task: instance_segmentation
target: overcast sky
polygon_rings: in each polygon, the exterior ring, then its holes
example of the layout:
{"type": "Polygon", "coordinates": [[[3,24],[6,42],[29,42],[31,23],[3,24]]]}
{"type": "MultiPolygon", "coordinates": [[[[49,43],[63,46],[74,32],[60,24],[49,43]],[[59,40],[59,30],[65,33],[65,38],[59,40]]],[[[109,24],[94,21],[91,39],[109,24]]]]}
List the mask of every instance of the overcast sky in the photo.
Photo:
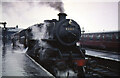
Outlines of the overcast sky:
{"type": "MultiPolygon", "coordinates": [[[[72,0],[62,0],[64,5],[63,6],[65,11],[63,12],[67,13],[68,16],[67,17],[68,19],[72,19],[76,21],[81,27],[82,29],[84,26],[85,31],[88,32],[94,32],[109,31],[113,31],[118,30],[118,0],[106,0],[106,2],[103,0],[92,0],[88,2],[89,1],[76,0],[78,1],[72,0]]],[[[34,24],[38,23],[42,23],[44,20],[49,19],[58,19],[57,13],[58,15],[59,11],[44,4],[45,5],[40,4],[39,0],[36,0],[36,3],[35,0],[2,0],[0,7],[2,6],[2,8],[0,10],[2,15],[0,17],[3,17],[0,20],[2,21],[6,21],[7,23],[7,27],[15,27],[17,25],[21,28],[26,28],[34,24]]]]}

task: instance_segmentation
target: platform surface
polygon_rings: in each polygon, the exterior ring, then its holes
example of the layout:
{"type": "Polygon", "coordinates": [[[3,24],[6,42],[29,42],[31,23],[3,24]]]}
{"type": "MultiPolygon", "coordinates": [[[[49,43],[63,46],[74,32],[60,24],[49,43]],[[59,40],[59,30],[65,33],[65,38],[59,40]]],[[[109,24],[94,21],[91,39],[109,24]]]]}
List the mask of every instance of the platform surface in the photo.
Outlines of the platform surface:
{"type": "Polygon", "coordinates": [[[97,50],[89,50],[87,49],[85,54],[91,56],[99,57],[102,58],[111,60],[118,61],[120,62],[120,54],[114,53],[112,53],[108,51],[109,52],[104,52],[100,50],[95,51],[97,50]]]}
{"type": "Polygon", "coordinates": [[[48,72],[45,71],[36,64],[27,56],[26,57],[26,52],[25,54],[26,50],[25,49],[21,49],[13,50],[11,46],[9,45],[5,45],[7,46],[3,46],[2,49],[2,78],[4,78],[4,76],[13,77],[17,77],[15,76],[20,77],[40,77],[38,76],[42,77],[45,76],[43,77],[48,76],[46,77],[51,76],[48,72]]]}

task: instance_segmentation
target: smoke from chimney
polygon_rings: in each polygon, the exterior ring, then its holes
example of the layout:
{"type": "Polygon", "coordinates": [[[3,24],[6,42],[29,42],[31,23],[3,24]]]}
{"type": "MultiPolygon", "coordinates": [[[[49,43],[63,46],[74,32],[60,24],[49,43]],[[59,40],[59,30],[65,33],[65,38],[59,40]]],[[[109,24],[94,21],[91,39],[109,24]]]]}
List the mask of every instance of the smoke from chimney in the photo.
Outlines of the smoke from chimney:
{"type": "Polygon", "coordinates": [[[55,9],[56,10],[57,10],[62,13],[64,12],[64,8],[62,0],[61,2],[40,2],[40,4],[45,4],[55,9]]]}
{"type": "Polygon", "coordinates": [[[47,16],[50,17],[52,16],[49,15],[49,11],[51,7],[52,8],[50,13],[55,14],[56,12],[57,11],[61,12],[62,14],[64,11],[64,5],[62,1],[63,0],[47,0],[49,1],[45,0],[46,1],[40,0],[15,0],[15,2],[11,1],[13,2],[2,2],[2,11],[3,21],[5,20],[6,22],[6,19],[9,24],[8,25],[12,24],[11,25],[13,26],[17,24],[18,25],[23,26],[21,27],[25,28],[37,22],[43,21],[47,16]],[[48,10],[47,8],[48,6],[48,10]],[[55,9],[56,11],[54,11],[55,9]],[[14,22],[15,21],[17,22],[14,22]]]}

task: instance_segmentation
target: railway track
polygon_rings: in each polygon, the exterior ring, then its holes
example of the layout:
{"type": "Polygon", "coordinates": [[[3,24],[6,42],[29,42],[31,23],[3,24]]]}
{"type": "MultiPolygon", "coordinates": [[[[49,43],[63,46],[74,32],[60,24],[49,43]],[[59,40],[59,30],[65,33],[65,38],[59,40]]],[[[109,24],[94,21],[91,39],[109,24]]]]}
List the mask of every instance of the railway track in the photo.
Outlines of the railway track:
{"type": "Polygon", "coordinates": [[[87,74],[90,74],[91,76],[104,77],[113,77],[120,76],[118,74],[111,70],[106,67],[101,66],[97,65],[98,66],[94,67],[87,68],[87,74]]]}
{"type": "Polygon", "coordinates": [[[97,57],[90,56],[86,55],[86,56],[88,60],[88,61],[85,68],[86,70],[86,74],[90,74],[88,75],[96,77],[95,76],[102,78],[105,77],[120,77],[119,73],[120,73],[119,69],[120,69],[119,67],[120,63],[117,61],[110,60],[97,57]]]}

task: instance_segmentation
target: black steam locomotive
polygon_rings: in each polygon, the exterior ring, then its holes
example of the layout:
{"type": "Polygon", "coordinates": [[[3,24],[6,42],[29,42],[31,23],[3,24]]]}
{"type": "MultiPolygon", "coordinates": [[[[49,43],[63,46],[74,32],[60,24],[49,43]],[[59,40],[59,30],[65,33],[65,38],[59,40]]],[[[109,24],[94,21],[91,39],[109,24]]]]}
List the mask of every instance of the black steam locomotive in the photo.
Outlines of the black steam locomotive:
{"type": "Polygon", "coordinates": [[[64,13],[59,13],[58,16],[59,16],[59,20],[54,19],[50,20],[45,20],[44,23],[37,24],[24,30],[24,34],[20,35],[18,40],[21,39],[20,42],[20,43],[24,44],[25,47],[28,47],[28,49],[26,53],[33,58],[49,71],[55,76],[63,75],[61,74],[63,73],[67,73],[67,76],[74,76],[76,74],[77,77],[84,77],[84,72],[85,58],[83,50],[78,46],[76,44],[79,40],[81,35],[81,31],[80,27],[74,20],[70,19],[66,19],[66,16],[68,16],[64,13]],[[37,31],[34,28],[35,26],[37,30],[38,31],[40,32],[37,32],[38,36],[39,37],[35,38],[35,33],[34,35],[33,31],[37,31]],[[75,73],[74,74],[74,75],[71,75],[71,72],[75,73]],[[43,35],[43,31],[44,33],[44,37],[43,35]],[[40,37],[42,38],[39,38],[40,37]]]}

